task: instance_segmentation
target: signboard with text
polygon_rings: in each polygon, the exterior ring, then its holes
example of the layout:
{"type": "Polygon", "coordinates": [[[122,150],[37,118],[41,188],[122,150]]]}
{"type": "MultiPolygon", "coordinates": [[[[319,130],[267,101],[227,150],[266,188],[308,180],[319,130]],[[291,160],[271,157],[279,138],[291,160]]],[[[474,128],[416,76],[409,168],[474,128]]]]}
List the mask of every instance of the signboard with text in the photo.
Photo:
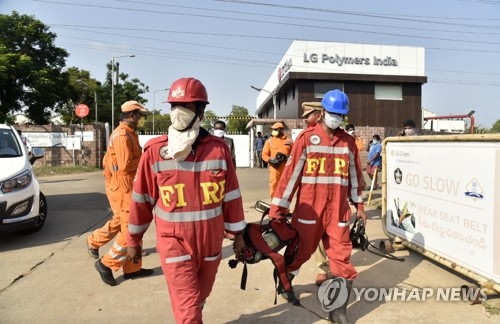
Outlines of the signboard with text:
{"type": "Polygon", "coordinates": [[[66,146],[67,133],[61,132],[53,132],[47,133],[43,132],[23,132],[23,136],[25,136],[33,147],[62,147],[66,146]]]}
{"type": "Polygon", "coordinates": [[[424,141],[420,142],[390,141],[386,144],[385,155],[386,162],[387,216],[386,221],[387,231],[485,277],[500,283],[500,204],[494,200],[500,196],[500,136],[497,141],[424,141]]]}

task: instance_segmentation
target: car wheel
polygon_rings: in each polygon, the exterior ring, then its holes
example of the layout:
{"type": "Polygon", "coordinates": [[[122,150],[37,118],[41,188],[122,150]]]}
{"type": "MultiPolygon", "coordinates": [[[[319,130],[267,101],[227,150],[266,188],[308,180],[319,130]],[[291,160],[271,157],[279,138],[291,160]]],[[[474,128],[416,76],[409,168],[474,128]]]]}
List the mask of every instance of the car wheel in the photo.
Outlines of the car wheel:
{"type": "Polygon", "coordinates": [[[40,192],[39,205],[39,213],[38,217],[35,218],[34,225],[33,227],[28,229],[22,232],[28,234],[36,232],[41,229],[45,222],[48,208],[47,207],[47,202],[46,198],[42,192],[40,192]]]}

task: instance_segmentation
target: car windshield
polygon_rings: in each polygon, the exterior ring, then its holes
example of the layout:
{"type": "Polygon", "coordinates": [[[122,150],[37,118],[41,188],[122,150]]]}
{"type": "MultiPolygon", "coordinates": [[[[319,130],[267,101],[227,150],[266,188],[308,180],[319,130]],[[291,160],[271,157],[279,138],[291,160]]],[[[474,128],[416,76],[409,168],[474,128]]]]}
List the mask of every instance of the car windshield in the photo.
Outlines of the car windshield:
{"type": "Polygon", "coordinates": [[[0,158],[19,157],[22,155],[22,150],[17,140],[17,138],[12,129],[0,129],[0,158]]]}

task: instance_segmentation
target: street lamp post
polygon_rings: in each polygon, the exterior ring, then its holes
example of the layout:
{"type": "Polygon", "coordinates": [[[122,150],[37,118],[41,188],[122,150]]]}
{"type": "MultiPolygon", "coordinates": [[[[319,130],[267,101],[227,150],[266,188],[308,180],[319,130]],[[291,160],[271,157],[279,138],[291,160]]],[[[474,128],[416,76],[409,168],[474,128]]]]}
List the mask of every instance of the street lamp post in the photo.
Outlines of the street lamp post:
{"type": "Polygon", "coordinates": [[[115,81],[114,75],[115,63],[115,59],[119,58],[128,57],[135,57],[135,55],[125,55],[121,56],[113,56],[112,58],[112,62],[111,81],[111,89],[112,87],[111,94],[111,98],[112,112],[111,131],[115,130],[114,129],[114,85],[115,81]]]}
{"type": "Polygon", "coordinates": [[[152,128],[153,136],[155,133],[155,96],[156,92],[167,91],[170,89],[168,88],[164,89],[156,90],[153,91],[153,123],[152,128]]]}
{"type": "Polygon", "coordinates": [[[95,123],[99,122],[98,121],[98,110],[97,95],[95,90],[91,88],[88,84],[83,81],[79,79],[75,80],[83,84],[89,89],[93,90],[94,94],[95,110],[95,123]]]}
{"type": "Polygon", "coordinates": [[[250,87],[255,90],[260,92],[261,91],[267,92],[268,93],[272,95],[273,105],[273,119],[276,119],[277,115],[276,98],[276,89],[271,92],[271,91],[266,90],[262,88],[254,87],[256,86],[251,85],[250,87]]]}

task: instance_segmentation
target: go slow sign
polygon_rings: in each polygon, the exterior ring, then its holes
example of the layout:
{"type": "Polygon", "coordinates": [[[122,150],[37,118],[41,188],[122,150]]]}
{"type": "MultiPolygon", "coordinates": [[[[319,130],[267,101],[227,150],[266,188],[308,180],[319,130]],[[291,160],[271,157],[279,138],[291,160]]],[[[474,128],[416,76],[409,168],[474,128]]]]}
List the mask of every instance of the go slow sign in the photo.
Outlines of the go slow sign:
{"type": "Polygon", "coordinates": [[[83,104],[78,104],[75,108],[75,113],[77,116],[81,118],[85,118],[89,113],[89,108],[87,105],[83,104]]]}

